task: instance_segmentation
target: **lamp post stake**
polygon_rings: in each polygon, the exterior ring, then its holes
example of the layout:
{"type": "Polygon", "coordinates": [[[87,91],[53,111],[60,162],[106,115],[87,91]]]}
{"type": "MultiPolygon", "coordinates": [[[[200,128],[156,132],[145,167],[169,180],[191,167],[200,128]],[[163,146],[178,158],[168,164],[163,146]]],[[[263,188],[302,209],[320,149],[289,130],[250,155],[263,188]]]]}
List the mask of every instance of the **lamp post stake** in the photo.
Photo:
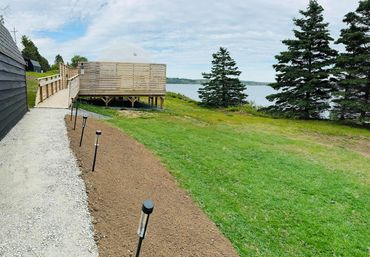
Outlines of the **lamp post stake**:
{"type": "Polygon", "coordinates": [[[95,167],[97,152],[99,144],[99,136],[101,135],[101,131],[100,130],[96,130],[96,137],[95,146],[94,157],[93,162],[92,171],[95,171],[95,167]]]}
{"type": "Polygon", "coordinates": [[[150,200],[145,200],[143,204],[142,209],[140,221],[138,230],[139,240],[137,248],[136,255],[134,256],[139,257],[140,255],[141,248],[142,244],[143,239],[144,240],[147,228],[149,221],[150,214],[153,212],[154,206],[153,202],[150,200]]]}
{"type": "Polygon", "coordinates": [[[83,117],[82,125],[82,129],[81,133],[80,142],[79,146],[81,147],[84,134],[84,130],[87,122],[87,118],[88,118],[85,114],[83,117]]]}

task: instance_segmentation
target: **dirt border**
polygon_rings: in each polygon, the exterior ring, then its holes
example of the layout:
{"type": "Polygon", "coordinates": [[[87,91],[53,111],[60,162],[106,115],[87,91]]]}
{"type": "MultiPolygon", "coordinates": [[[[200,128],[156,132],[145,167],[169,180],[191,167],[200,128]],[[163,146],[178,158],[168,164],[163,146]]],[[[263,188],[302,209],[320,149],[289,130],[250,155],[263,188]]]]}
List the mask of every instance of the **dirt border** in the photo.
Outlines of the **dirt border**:
{"type": "Polygon", "coordinates": [[[131,256],[135,254],[138,237],[136,233],[140,215],[141,203],[146,199],[152,199],[155,205],[154,213],[151,217],[147,236],[144,241],[141,256],[198,257],[238,256],[228,239],[223,236],[216,226],[191,199],[185,190],[181,189],[175,180],[152,153],[139,143],[116,128],[112,127],[105,122],[99,121],[89,118],[84,137],[83,146],[79,147],[81,128],[81,118],[78,119],[76,131],[72,130],[72,123],[67,115],[66,122],[71,146],[79,162],[83,178],[86,184],[89,201],[89,207],[92,214],[100,256],[131,256]],[[95,133],[96,129],[103,130],[99,147],[95,172],[91,172],[95,133]]]}

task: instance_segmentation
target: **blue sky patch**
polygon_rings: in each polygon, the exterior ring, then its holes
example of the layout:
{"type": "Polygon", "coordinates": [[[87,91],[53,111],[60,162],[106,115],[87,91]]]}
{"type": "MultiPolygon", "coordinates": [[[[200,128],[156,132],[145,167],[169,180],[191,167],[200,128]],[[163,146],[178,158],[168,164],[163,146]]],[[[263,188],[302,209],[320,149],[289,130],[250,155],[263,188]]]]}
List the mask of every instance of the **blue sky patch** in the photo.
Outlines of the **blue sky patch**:
{"type": "Polygon", "coordinates": [[[50,38],[61,43],[82,37],[86,32],[88,26],[87,22],[84,22],[80,20],[75,20],[75,21],[68,23],[67,23],[62,27],[56,31],[38,31],[34,33],[39,37],[43,37],[50,38]]]}

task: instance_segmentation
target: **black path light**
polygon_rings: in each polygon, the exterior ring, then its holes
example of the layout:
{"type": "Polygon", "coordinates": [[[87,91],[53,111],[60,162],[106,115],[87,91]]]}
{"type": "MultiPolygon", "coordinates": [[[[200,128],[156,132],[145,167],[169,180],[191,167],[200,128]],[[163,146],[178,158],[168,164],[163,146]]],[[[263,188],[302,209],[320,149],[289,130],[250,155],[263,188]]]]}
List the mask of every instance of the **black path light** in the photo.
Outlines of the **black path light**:
{"type": "Polygon", "coordinates": [[[149,217],[152,212],[153,212],[154,206],[153,202],[150,200],[145,200],[143,204],[142,209],[140,221],[137,233],[138,233],[139,237],[138,247],[137,248],[136,257],[139,257],[141,248],[142,242],[145,237],[146,232],[149,221],[149,217]]]}
{"type": "Polygon", "coordinates": [[[74,100],[75,99],[71,98],[71,110],[70,121],[72,121],[73,114],[74,100]]]}
{"type": "Polygon", "coordinates": [[[76,102],[75,115],[74,119],[75,117],[74,122],[74,128],[73,128],[75,131],[76,127],[77,116],[79,104],[79,102],[77,98],[75,102],[76,102]]]}
{"type": "Polygon", "coordinates": [[[94,155],[92,170],[93,172],[95,169],[95,165],[96,161],[97,151],[99,144],[99,138],[102,132],[100,131],[102,130],[96,130],[95,148],[94,155]]]}
{"type": "Polygon", "coordinates": [[[83,115],[82,128],[80,140],[80,142],[79,146],[81,147],[84,134],[84,130],[86,126],[88,116],[87,115],[83,115]]]}

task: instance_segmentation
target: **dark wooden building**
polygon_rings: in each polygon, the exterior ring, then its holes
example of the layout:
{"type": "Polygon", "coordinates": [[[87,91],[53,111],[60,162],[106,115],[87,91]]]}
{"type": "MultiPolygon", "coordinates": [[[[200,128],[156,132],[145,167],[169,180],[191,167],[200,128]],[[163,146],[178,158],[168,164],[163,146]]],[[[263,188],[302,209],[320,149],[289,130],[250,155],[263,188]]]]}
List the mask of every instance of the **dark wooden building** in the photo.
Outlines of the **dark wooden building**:
{"type": "Polygon", "coordinates": [[[27,111],[27,102],[26,85],[25,66],[26,64],[21,54],[7,29],[0,23],[0,141],[9,131],[23,116],[27,111]]]}
{"type": "Polygon", "coordinates": [[[34,60],[25,58],[26,64],[26,70],[28,71],[32,71],[36,72],[41,73],[41,66],[39,62],[34,60]]]}

